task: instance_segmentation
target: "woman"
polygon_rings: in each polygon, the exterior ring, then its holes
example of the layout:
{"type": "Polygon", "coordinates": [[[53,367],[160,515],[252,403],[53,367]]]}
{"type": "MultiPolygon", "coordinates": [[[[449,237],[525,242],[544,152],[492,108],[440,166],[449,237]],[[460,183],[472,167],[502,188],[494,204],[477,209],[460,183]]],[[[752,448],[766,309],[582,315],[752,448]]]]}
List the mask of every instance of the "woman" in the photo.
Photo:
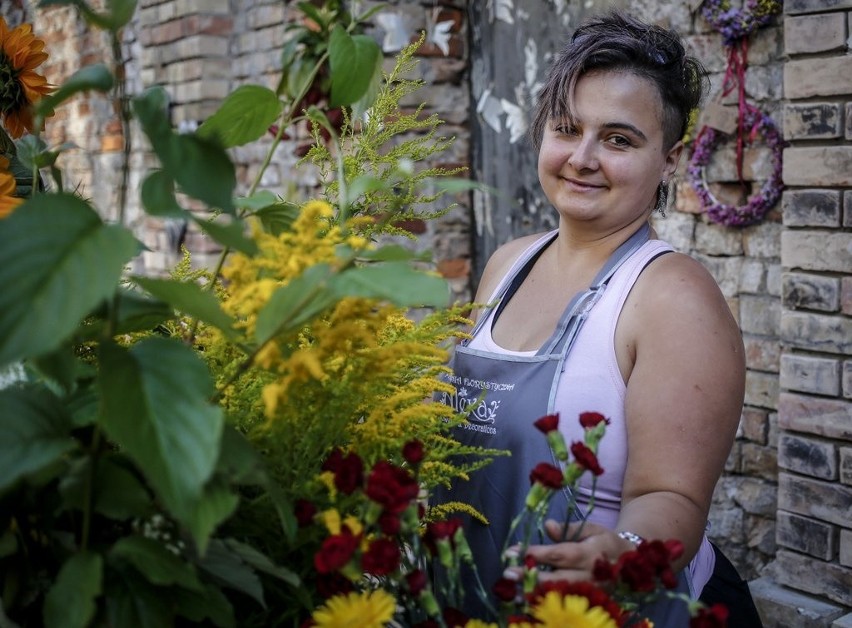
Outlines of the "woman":
{"type": "MultiPolygon", "coordinates": [[[[539,154],[538,173],[542,189],[560,217],[557,231],[521,238],[501,247],[486,264],[476,300],[497,305],[479,313],[472,340],[459,347],[454,358],[455,406],[474,408],[457,434],[464,442],[510,450],[513,456],[500,459],[437,497],[471,503],[490,520],[487,526],[468,520],[467,531],[486,590],[500,574],[500,552],[510,520],[523,504],[530,468],[550,456],[531,423],[544,414],[559,413],[567,442],[583,439],[577,417],[582,412],[597,411],[611,420],[598,455],[604,474],[598,478],[594,508],[576,541],[561,543],[562,523],[554,519],[547,527],[554,543],[529,547],[528,555],[547,568],[540,579],[589,579],[597,557],[615,558],[643,539],[680,539],[686,551],[675,567],[682,568],[680,589],[698,598],[718,567],[731,568],[723,556],[719,558],[704,534],[712,494],[734,440],[744,395],[744,352],[738,327],[715,281],[699,263],[656,239],[648,221],[655,208],[665,209],[667,188],[681,157],[688,116],[699,104],[706,80],[702,66],[687,55],[676,33],[618,14],[593,19],[579,28],[551,67],[531,124],[531,138],[539,154]]],[[[657,626],[685,626],[685,604],[676,601],[648,611],[657,626]]],[[[733,597],[721,599],[732,607],[732,625],[759,626],[748,591],[733,572],[749,618],[738,623],[733,597]]],[[[581,506],[589,503],[590,483],[577,496],[581,506]]],[[[565,498],[558,499],[549,516],[564,512],[565,498]]],[[[468,600],[468,611],[481,613],[476,600],[468,600]]],[[[718,573],[711,587],[720,587],[718,573]]]]}

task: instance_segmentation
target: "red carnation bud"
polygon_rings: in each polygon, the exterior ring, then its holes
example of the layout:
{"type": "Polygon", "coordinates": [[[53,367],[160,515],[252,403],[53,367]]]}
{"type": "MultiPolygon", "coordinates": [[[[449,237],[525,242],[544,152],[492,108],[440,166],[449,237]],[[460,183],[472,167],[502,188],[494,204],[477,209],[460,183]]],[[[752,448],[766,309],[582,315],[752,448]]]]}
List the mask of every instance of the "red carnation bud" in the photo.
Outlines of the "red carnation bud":
{"type": "Polygon", "coordinates": [[[418,440],[413,440],[408,442],[403,446],[402,455],[407,462],[413,465],[419,464],[424,459],[424,447],[422,442],[418,440]]]}
{"type": "Polygon", "coordinates": [[[546,415],[540,418],[534,422],[534,426],[543,433],[546,434],[557,429],[558,429],[559,415],[557,412],[556,414],[546,415]]]}
{"type": "Polygon", "coordinates": [[[518,587],[518,582],[505,578],[501,578],[493,585],[493,592],[498,599],[505,602],[511,602],[516,598],[518,587]]]}
{"type": "Polygon", "coordinates": [[[587,446],[581,442],[574,442],[571,446],[571,452],[574,457],[576,463],[581,467],[591,472],[596,476],[600,475],[605,471],[600,467],[596,454],[587,446]]]}
{"type": "Polygon", "coordinates": [[[419,595],[425,588],[428,580],[425,571],[420,569],[416,569],[405,576],[405,580],[411,595],[415,597],[419,595]]]}
{"type": "Polygon", "coordinates": [[[581,412],[579,418],[580,423],[583,428],[590,429],[595,427],[602,422],[608,425],[611,422],[601,414],[597,412],[581,412]]]}
{"type": "Polygon", "coordinates": [[[551,464],[545,462],[541,462],[534,468],[530,474],[530,479],[531,483],[537,483],[549,489],[557,490],[562,487],[564,478],[563,473],[561,469],[551,464]]]}

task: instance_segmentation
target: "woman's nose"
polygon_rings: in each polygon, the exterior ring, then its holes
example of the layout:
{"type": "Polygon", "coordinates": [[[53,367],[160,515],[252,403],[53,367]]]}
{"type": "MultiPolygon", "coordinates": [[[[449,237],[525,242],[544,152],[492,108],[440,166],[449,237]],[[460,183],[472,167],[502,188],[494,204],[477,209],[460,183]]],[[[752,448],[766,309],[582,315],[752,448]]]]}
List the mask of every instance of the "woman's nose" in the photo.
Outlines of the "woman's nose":
{"type": "Polygon", "coordinates": [[[593,139],[588,136],[584,136],[577,139],[568,158],[568,162],[574,169],[578,171],[594,169],[598,168],[598,162],[596,150],[596,144],[593,139]]]}

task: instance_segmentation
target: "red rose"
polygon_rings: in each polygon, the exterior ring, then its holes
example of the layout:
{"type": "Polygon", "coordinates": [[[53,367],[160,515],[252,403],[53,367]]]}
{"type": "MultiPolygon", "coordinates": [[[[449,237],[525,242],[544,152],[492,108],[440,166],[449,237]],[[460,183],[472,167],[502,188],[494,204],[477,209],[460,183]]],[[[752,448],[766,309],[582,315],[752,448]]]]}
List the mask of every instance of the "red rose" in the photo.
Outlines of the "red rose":
{"type": "Polygon", "coordinates": [[[334,473],[335,485],[340,492],[347,495],[351,494],[363,484],[363,461],[354,451],[344,455],[340,448],[335,448],[329,455],[322,466],[322,471],[330,471],[334,473]]]}
{"type": "Polygon", "coordinates": [[[718,602],[709,608],[701,608],[696,616],[690,618],[689,628],[726,628],[729,611],[725,606],[718,602]]]}
{"type": "Polygon", "coordinates": [[[556,414],[546,415],[533,422],[535,427],[545,434],[558,429],[559,415],[557,412],[556,414]]]}
{"type": "Polygon", "coordinates": [[[595,427],[602,422],[606,423],[607,425],[611,422],[601,414],[596,412],[582,412],[579,416],[580,423],[583,428],[590,429],[595,427]]]}
{"type": "Polygon", "coordinates": [[[531,483],[538,483],[547,488],[555,490],[562,488],[564,477],[561,469],[551,464],[545,462],[541,462],[534,468],[530,474],[530,479],[531,483]]]}
{"type": "Polygon", "coordinates": [[[493,585],[493,592],[498,599],[505,602],[511,602],[516,598],[518,587],[518,582],[505,578],[501,578],[493,585]]]}
{"type": "Polygon", "coordinates": [[[404,459],[409,463],[413,465],[419,464],[424,459],[424,447],[422,442],[418,440],[413,440],[406,443],[403,447],[402,454],[404,459]]]}
{"type": "Polygon", "coordinates": [[[371,542],[367,551],[362,558],[362,566],[365,572],[377,576],[382,576],[391,574],[398,568],[400,561],[400,553],[399,548],[396,543],[388,539],[380,538],[371,542]]]}
{"type": "Polygon", "coordinates": [[[405,576],[406,583],[408,587],[410,594],[414,597],[418,596],[426,587],[428,580],[425,571],[420,569],[416,569],[405,576]]]}
{"type": "Polygon", "coordinates": [[[389,512],[397,514],[405,510],[411,501],[418,497],[419,487],[415,479],[407,470],[385,461],[379,461],[374,466],[368,478],[365,491],[368,497],[381,505],[389,512]]]}
{"type": "Polygon", "coordinates": [[[313,518],[317,511],[316,505],[305,499],[298,499],[295,504],[294,513],[299,527],[305,527],[309,525],[313,522],[313,518]]]}
{"type": "Polygon", "coordinates": [[[345,527],[341,534],[330,536],[324,540],[320,549],[314,556],[314,564],[317,571],[322,574],[330,573],[338,570],[346,565],[353,555],[358,546],[360,537],[355,536],[345,527]]]}
{"type": "Polygon", "coordinates": [[[571,452],[577,464],[581,467],[592,472],[596,476],[601,475],[604,471],[600,466],[597,457],[593,451],[582,442],[574,442],[571,446],[571,452]]]}

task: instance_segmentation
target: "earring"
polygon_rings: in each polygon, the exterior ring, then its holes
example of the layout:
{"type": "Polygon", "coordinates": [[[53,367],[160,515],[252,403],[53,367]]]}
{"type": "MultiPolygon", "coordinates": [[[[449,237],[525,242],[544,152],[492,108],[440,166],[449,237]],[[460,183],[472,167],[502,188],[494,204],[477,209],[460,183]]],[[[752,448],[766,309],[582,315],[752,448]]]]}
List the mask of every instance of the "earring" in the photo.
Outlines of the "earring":
{"type": "Polygon", "coordinates": [[[662,217],[667,216],[665,211],[667,207],[669,190],[667,181],[662,180],[659,185],[657,191],[657,201],[654,209],[661,214],[662,217]]]}

